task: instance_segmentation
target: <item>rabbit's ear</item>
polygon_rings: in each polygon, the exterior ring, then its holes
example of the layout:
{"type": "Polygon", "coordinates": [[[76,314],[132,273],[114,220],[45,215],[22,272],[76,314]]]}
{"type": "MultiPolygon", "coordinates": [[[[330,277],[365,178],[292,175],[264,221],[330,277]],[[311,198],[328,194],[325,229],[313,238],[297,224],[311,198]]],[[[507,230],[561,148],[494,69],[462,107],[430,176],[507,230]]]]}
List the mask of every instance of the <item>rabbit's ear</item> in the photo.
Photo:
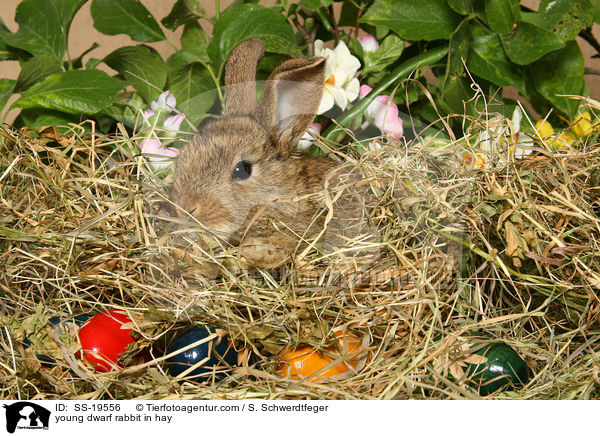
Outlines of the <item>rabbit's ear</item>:
{"type": "Polygon", "coordinates": [[[227,116],[235,116],[254,115],[256,108],[256,73],[257,65],[264,53],[264,44],[261,40],[254,38],[241,43],[234,48],[227,62],[225,69],[226,102],[223,114],[227,116]]]}
{"type": "Polygon", "coordinates": [[[295,150],[300,139],[310,126],[313,121],[321,101],[325,79],[325,59],[321,57],[309,59],[296,58],[286,61],[273,71],[265,85],[262,97],[257,110],[257,118],[269,131],[272,137],[277,138],[280,146],[288,151],[295,150]]]}

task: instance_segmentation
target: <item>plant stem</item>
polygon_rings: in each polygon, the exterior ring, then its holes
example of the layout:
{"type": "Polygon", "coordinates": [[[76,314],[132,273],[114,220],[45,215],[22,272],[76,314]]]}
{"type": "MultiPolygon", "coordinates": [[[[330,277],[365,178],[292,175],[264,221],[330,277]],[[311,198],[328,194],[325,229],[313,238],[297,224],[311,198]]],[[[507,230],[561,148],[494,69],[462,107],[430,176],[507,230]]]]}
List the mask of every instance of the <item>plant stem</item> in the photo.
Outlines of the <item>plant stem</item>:
{"type": "Polygon", "coordinates": [[[327,139],[331,139],[338,126],[347,126],[353,119],[362,114],[375,98],[396,82],[409,76],[412,72],[418,68],[435,63],[444,57],[448,52],[448,46],[442,46],[418,55],[408,60],[400,65],[393,71],[375,88],[348,111],[338,118],[336,123],[332,125],[324,132],[323,136],[327,139]]]}
{"type": "Polygon", "coordinates": [[[220,15],[220,0],[215,0],[215,19],[219,19],[220,15]]]}

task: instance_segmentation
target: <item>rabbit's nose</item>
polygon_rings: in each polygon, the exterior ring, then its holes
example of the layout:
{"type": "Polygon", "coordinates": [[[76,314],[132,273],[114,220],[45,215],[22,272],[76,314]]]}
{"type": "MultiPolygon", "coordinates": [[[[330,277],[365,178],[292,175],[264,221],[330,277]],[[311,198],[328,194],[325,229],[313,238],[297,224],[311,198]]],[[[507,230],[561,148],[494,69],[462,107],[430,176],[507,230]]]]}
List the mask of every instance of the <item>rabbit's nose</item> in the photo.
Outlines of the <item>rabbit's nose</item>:
{"type": "Polygon", "coordinates": [[[232,218],[222,201],[217,197],[209,195],[199,195],[193,204],[187,205],[186,210],[206,227],[210,229],[220,228],[224,226],[229,226],[232,218]]]}

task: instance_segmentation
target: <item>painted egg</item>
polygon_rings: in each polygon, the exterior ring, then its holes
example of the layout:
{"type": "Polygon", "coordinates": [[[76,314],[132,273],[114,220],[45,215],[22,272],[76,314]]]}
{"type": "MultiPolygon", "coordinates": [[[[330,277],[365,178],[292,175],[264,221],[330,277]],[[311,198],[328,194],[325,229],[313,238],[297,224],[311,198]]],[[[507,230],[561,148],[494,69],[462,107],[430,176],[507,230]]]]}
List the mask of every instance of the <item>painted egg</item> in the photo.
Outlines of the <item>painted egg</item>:
{"type": "Polygon", "coordinates": [[[478,388],[480,395],[485,396],[493,393],[502,389],[507,389],[522,387],[527,383],[529,376],[529,371],[525,362],[517,352],[508,345],[502,342],[491,343],[472,346],[470,350],[471,356],[470,362],[466,368],[466,375],[471,385],[478,388]]]}
{"type": "Polygon", "coordinates": [[[82,325],[78,333],[78,337],[86,360],[91,363],[97,372],[107,372],[113,369],[118,369],[120,366],[117,362],[121,354],[126,351],[128,345],[136,340],[131,336],[132,328],[132,321],[123,310],[112,310],[95,315],[82,325]]]}
{"type": "Polygon", "coordinates": [[[287,348],[279,353],[281,361],[277,369],[280,375],[291,379],[321,382],[329,380],[333,377],[337,380],[349,377],[357,372],[360,365],[369,354],[363,350],[361,339],[350,333],[335,332],[339,342],[337,346],[333,345],[327,348],[322,352],[309,345],[301,345],[294,348],[287,348]]]}
{"type": "Polygon", "coordinates": [[[216,334],[216,328],[207,326],[188,328],[174,338],[167,349],[167,355],[177,353],[167,359],[165,363],[168,371],[172,376],[180,376],[185,378],[206,379],[213,375],[220,376],[238,364],[238,354],[230,342],[216,334]]]}
{"type": "MultiPolygon", "coordinates": [[[[67,329],[76,328],[80,326],[91,317],[91,315],[85,314],[79,314],[70,319],[66,319],[56,316],[51,317],[48,321],[49,325],[56,326],[63,323],[67,329]]],[[[56,360],[43,352],[35,351],[35,356],[43,367],[52,367],[56,364],[56,360]]],[[[48,338],[47,342],[44,343],[48,346],[44,350],[59,352],[60,344],[56,344],[52,339],[48,338]]],[[[30,347],[32,343],[30,339],[26,337],[23,341],[23,345],[26,347],[30,347]]],[[[49,335],[50,330],[49,329],[47,335],[49,335]]]]}
{"type": "Polygon", "coordinates": [[[488,337],[466,337],[452,336],[445,339],[445,345],[449,347],[447,352],[443,353],[435,358],[435,370],[457,381],[464,381],[471,386],[478,389],[480,395],[485,396],[503,389],[512,389],[520,387],[526,384],[529,376],[529,371],[525,362],[515,350],[503,342],[490,342],[488,337]]]}

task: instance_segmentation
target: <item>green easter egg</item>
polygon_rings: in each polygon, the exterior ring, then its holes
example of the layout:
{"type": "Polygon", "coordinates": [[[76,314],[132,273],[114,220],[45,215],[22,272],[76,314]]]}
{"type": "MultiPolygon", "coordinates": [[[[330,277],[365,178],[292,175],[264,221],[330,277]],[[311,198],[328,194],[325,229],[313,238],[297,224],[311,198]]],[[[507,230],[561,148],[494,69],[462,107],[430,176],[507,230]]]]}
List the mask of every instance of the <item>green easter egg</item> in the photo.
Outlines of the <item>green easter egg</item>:
{"type": "Polygon", "coordinates": [[[513,388],[520,387],[527,383],[529,375],[529,371],[525,362],[515,350],[506,344],[501,342],[494,342],[492,343],[477,344],[470,347],[469,352],[471,356],[468,360],[468,364],[465,369],[465,373],[471,385],[478,388],[480,395],[485,396],[504,388],[513,388]]]}

